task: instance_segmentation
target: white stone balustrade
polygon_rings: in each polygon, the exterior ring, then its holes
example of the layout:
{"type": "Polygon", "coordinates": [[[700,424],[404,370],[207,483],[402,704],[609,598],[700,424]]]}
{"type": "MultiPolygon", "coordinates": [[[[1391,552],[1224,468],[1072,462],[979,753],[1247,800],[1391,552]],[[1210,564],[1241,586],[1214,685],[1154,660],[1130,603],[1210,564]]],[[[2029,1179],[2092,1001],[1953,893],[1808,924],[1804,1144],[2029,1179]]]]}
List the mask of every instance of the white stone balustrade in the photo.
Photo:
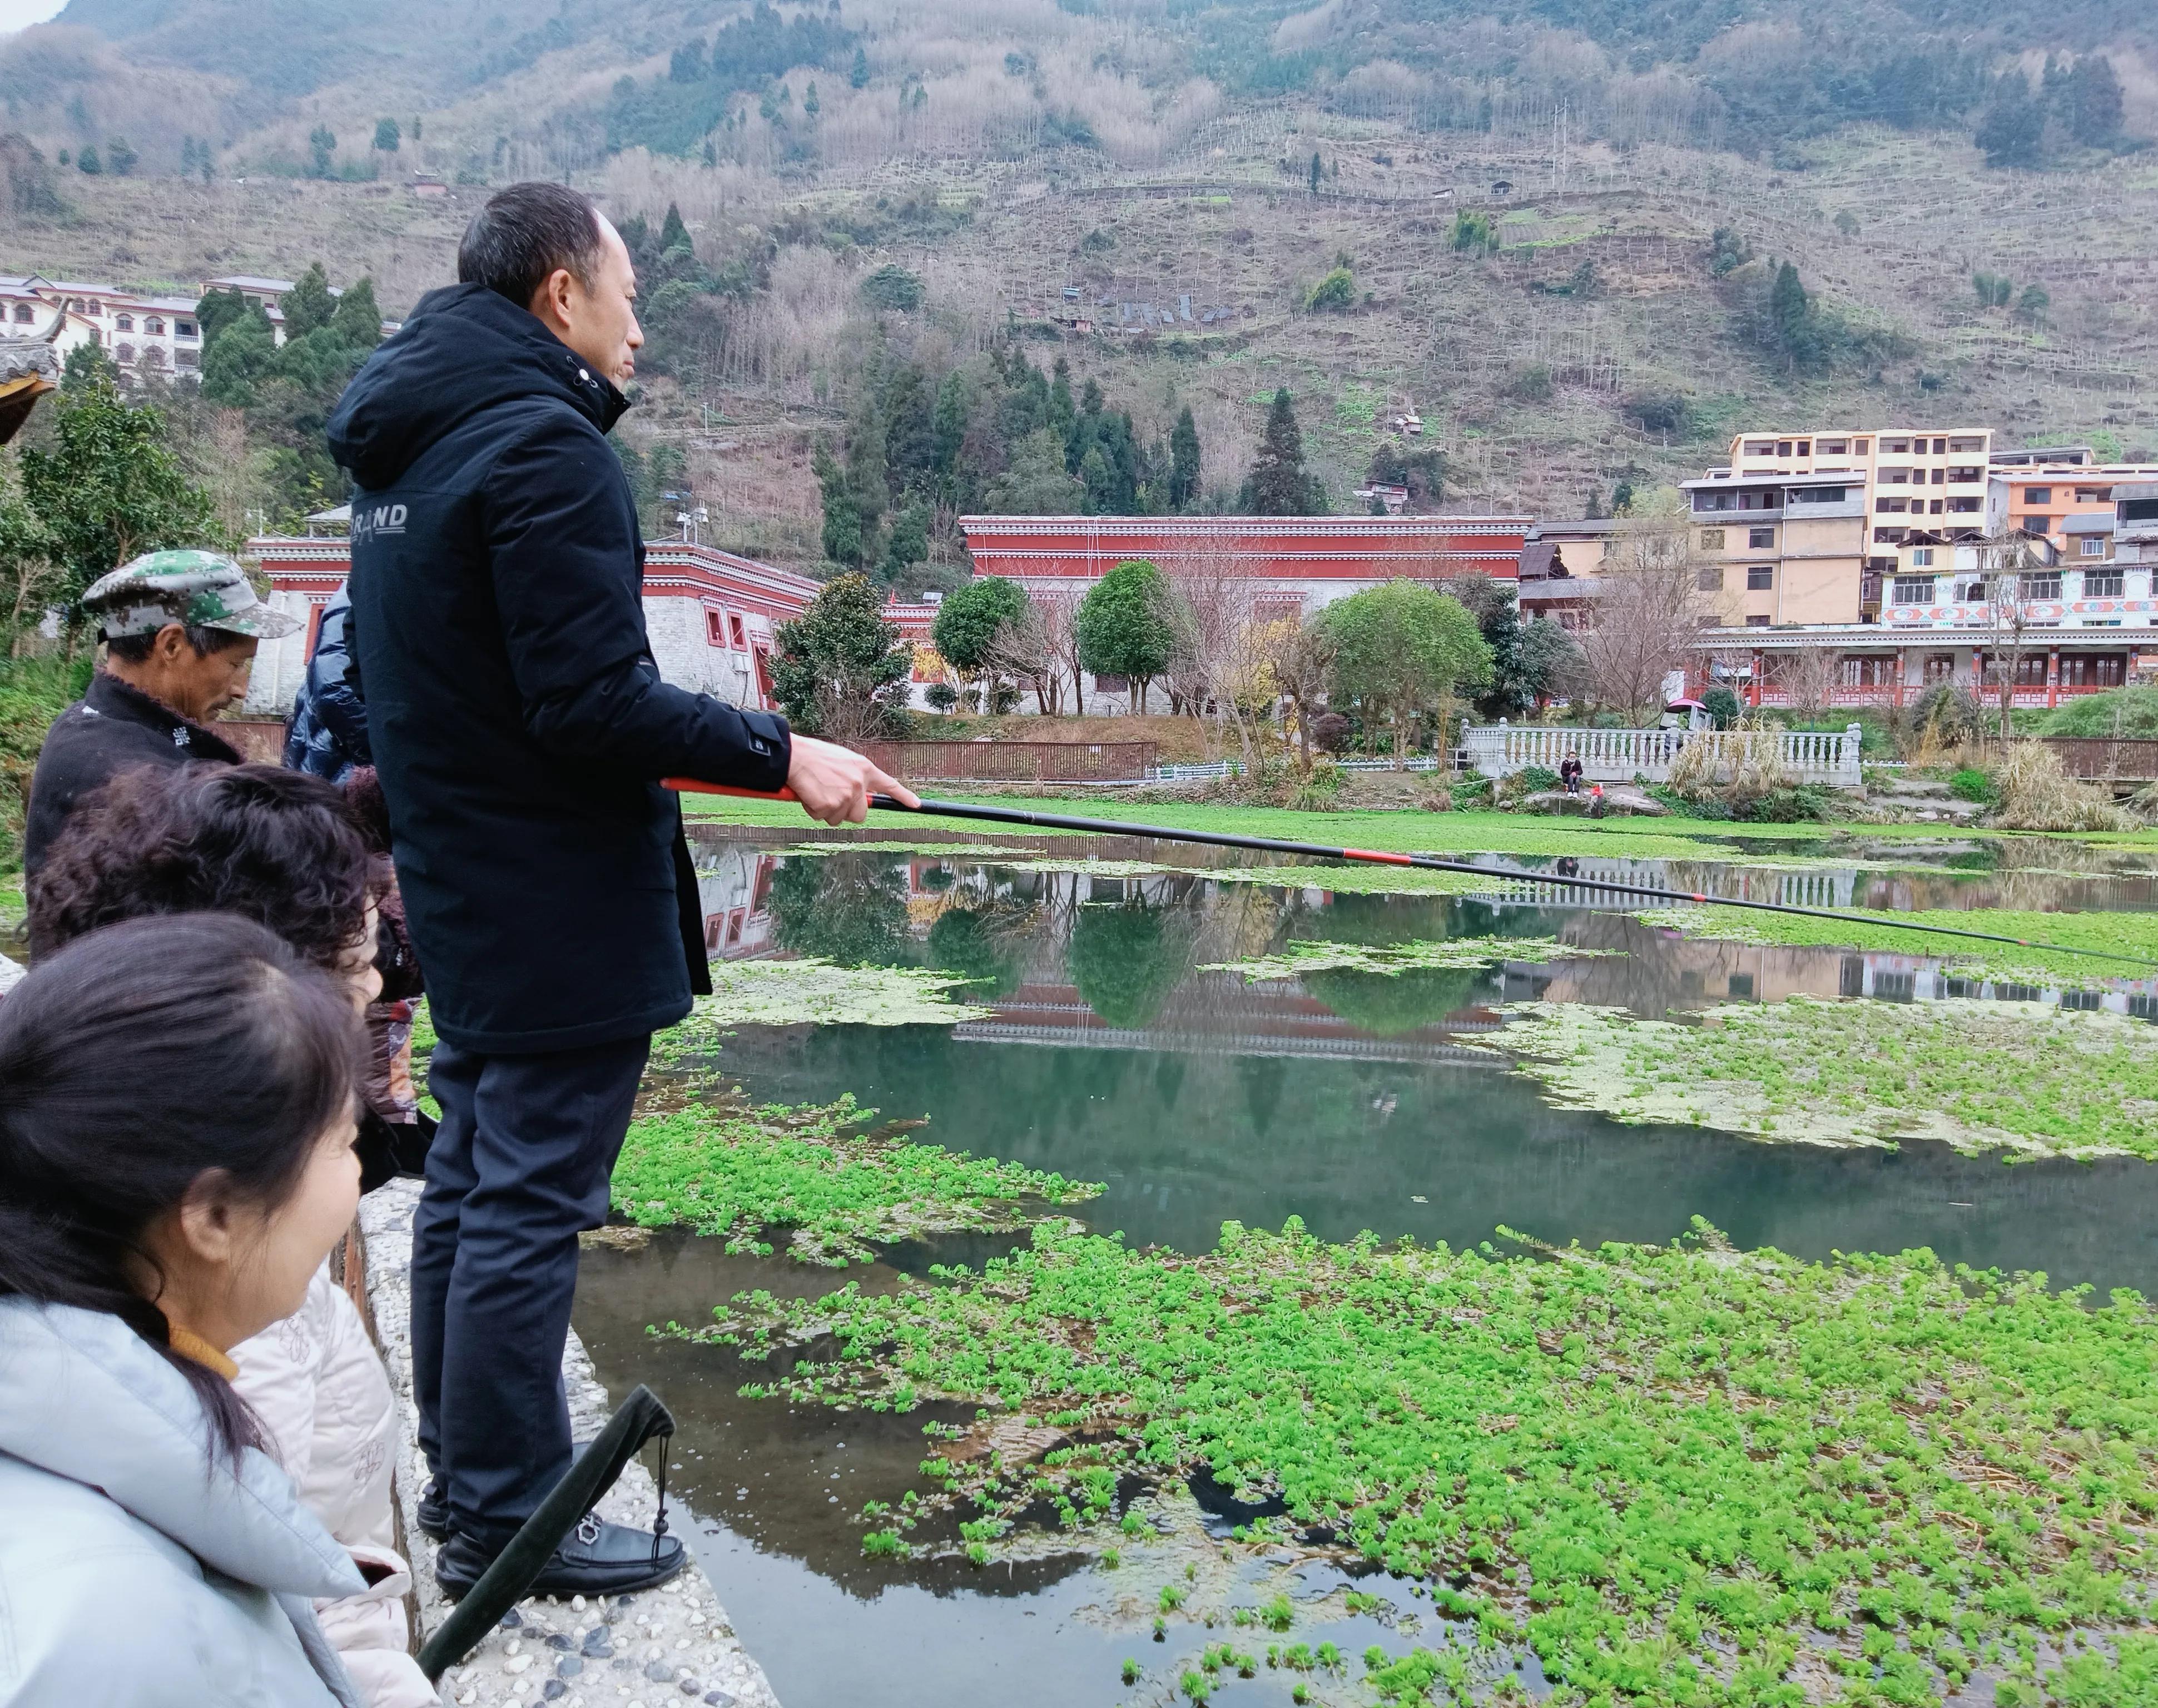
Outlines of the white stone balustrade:
{"type": "MultiPolygon", "coordinates": [[[[1556,772],[1569,754],[1580,758],[1585,782],[1629,782],[1638,776],[1655,783],[1667,781],[1677,754],[1690,743],[1707,742],[1718,750],[1759,737],[1736,732],[1651,729],[1598,729],[1540,725],[1513,726],[1503,720],[1495,725],[1469,727],[1463,733],[1463,746],[1471,766],[1485,776],[1500,778],[1533,766],[1556,772]]],[[[1859,725],[1851,725],[1842,732],[1777,732],[1774,737],[1782,764],[1798,781],[1851,788],[1861,787],[1859,725]]]]}

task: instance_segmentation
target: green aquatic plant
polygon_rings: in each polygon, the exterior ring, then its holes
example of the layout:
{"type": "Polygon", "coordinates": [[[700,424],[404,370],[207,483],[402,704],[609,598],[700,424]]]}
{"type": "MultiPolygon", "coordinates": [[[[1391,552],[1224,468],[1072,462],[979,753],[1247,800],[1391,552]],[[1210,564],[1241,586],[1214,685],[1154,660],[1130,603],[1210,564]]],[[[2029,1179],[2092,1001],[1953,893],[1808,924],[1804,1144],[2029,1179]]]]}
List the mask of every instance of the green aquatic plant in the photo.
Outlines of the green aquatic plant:
{"type": "MultiPolygon", "coordinates": [[[[1527,1645],[1567,1700],[1779,1708],[1811,1700],[1938,1704],[1980,1657],[2038,1691],[2042,1658],[2059,1680],[2076,1633],[2114,1645],[2089,1651],[2088,1701],[2124,1700],[2158,1607],[2158,1319],[2138,1295],[2052,1292],[2043,1277],[1952,1269],[1923,1251],[1807,1262],[1770,1251],[1739,1254],[1706,1228],[1671,1246],[1481,1251],[1314,1240],[1293,1220],[1277,1236],[1226,1225],[1216,1251],[1191,1257],[1045,1224],[1024,1252],[876,1297],[849,1286],[819,1300],[744,1296],[714,1334],[749,1351],[831,1339],[837,1358],[778,1375],[762,1391],[848,1406],[935,1396],[1052,1422],[1074,1445],[1015,1490],[983,1457],[953,1465],[953,1493],[1000,1512],[1022,1509],[1035,1484],[1097,1470],[1175,1478],[1205,1468],[1245,1498],[1278,1497],[1295,1527],[1438,1587],[1436,1610],[1472,1628],[1477,1649],[1527,1645]]],[[[1421,1661],[1397,1676],[1406,1702],[1442,1676],[1421,1661]]],[[[1340,1664],[1330,1643],[1311,1662],[1340,1664]]]]}
{"type": "Polygon", "coordinates": [[[787,1254],[803,1262],[839,1266],[873,1258],[872,1243],[958,1230],[995,1231],[1020,1227],[1044,1205],[1069,1205],[1097,1195],[1099,1188],[991,1158],[977,1158],[861,1128],[870,1114],[845,1099],[828,1107],[728,1112],[700,1105],[632,1121],[612,1179],[616,1210],[643,1226],[685,1226],[700,1234],[725,1237],[730,1251],[767,1251],[765,1231],[780,1226],[793,1230],[787,1254]]]}
{"type": "Polygon", "coordinates": [[[1484,968],[1510,959],[1539,963],[1609,955],[1624,952],[1575,947],[1547,937],[1462,937],[1439,941],[1420,941],[1373,945],[1314,940],[1292,941],[1277,952],[1237,962],[1205,963],[1198,970],[1236,972],[1250,983],[1300,978],[1315,972],[1342,970],[1392,976],[1412,970],[1484,968]]]}
{"type": "Polygon", "coordinates": [[[1942,957],[1954,969],[1987,974],[2015,974],[2088,982],[2146,976],[2158,968],[2158,913],[2141,911],[2043,912],[2002,909],[1930,910],[1882,914],[1907,925],[1946,926],[2145,959],[2152,965],[2141,968],[2116,960],[1929,935],[1924,931],[1725,908],[1688,906],[1644,910],[1635,916],[1647,923],[1693,937],[1756,945],[1834,947],[1942,957]]]}
{"type": "Polygon", "coordinates": [[[1969,1153],[2001,1149],[2017,1155],[2135,1155],[2158,1160],[2158,1029],[2106,1012],[2069,1010],[2040,1004],[1960,1000],[1900,1004],[1794,998],[1777,1004],[1720,1004],[1692,1024],[1636,1019],[1616,1010],[1573,1004],[1520,1004],[1499,1045],[1562,1107],[1593,1108],[1628,1122],[1686,1122],[1774,1139],[1830,1144],[1891,1144],[1898,1138],[1936,1138],[1969,1153]]]}
{"type": "Polygon", "coordinates": [[[818,958],[714,962],[710,966],[713,994],[696,999],[689,1019],[658,1036],[656,1058],[663,1061],[716,1049],[723,1029],[748,1024],[854,1024],[884,1026],[916,1024],[948,1025],[984,1017],[989,1010],[953,998],[972,982],[964,973],[896,967],[837,966],[818,958]]]}

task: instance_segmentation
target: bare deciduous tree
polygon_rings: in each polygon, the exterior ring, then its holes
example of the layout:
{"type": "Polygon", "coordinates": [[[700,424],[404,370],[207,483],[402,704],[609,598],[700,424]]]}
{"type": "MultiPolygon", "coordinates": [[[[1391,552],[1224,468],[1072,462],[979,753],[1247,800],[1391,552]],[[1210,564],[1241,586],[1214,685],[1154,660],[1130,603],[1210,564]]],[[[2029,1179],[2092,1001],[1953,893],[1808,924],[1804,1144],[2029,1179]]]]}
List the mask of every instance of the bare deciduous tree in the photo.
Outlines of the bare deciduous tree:
{"type": "Polygon", "coordinates": [[[2000,735],[2004,744],[2011,739],[2014,700],[2028,642],[2026,634],[2034,624],[2034,581],[2039,575],[2056,572],[2041,561],[2030,536],[2019,531],[1979,542],[1976,553],[1982,572],[1991,636],[1986,672],[1998,696],[2000,735]]]}
{"type": "Polygon", "coordinates": [[[1787,656],[1780,678],[1790,707],[1810,719],[1824,716],[1831,705],[1835,688],[1840,684],[1844,655],[1836,650],[1806,648],[1787,656]]]}
{"type": "Polygon", "coordinates": [[[1669,672],[1686,663],[1706,617],[1696,586],[1697,568],[1691,548],[1692,532],[1681,522],[1655,520],[1629,525],[1618,539],[1612,567],[1603,578],[1593,627],[1580,634],[1593,694],[1598,701],[1636,718],[1652,717],[1663,705],[1663,685],[1669,672]]]}

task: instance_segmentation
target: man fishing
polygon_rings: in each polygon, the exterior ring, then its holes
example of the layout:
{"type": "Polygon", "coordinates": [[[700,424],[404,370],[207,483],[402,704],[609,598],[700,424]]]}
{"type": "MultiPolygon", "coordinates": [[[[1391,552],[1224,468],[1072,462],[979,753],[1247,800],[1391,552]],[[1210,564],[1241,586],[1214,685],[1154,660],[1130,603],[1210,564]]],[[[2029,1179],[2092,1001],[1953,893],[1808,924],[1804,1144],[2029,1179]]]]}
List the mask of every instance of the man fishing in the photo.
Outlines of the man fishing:
{"type": "MultiPolygon", "coordinates": [[[[433,1476],[421,1520],[448,1535],[435,1569],[452,1594],[469,1590],[569,1465],[572,1448],[560,1368],[576,1280],[579,1231],[600,1225],[653,1030],[678,1022],[709,984],[697,884],[676,801],[657,781],[668,773],[792,795],[823,823],[862,822],[870,792],[915,798],[860,756],[662,680],[648,645],[641,600],[643,549],[627,481],[605,436],[628,405],[621,391],[640,346],[633,270],[622,240],[584,195],[535,182],[496,194],[463,235],[457,286],[431,292],[352,381],[329,425],[330,449],[354,476],[350,645],[392,829],[395,859],[440,1040],[429,1078],[443,1113],[413,1232],[412,1341],[422,1448],[433,1476]]],[[[534,1593],[619,1594],[671,1576],[683,1561],[680,1542],[586,1518],[531,1587],[534,1593]]]]}

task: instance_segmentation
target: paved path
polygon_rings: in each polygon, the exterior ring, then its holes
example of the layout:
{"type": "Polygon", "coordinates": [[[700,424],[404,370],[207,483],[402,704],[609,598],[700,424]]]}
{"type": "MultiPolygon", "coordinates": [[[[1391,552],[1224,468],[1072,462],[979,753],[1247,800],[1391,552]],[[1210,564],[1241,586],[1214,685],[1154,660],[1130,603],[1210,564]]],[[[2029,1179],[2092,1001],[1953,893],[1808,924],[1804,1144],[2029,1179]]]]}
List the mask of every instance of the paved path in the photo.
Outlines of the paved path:
{"type": "MultiPolygon", "coordinates": [[[[443,1700],[457,1706],[554,1702],[564,1708],[653,1708],[701,1702],[713,1708],[779,1708],[762,1670],[744,1649],[694,1557],[683,1574],[663,1587],[632,1597],[527,1600],[443,1681],[443,1700]]],[[[447,1611],[431,1569],[434,1546],[416,1528],[416,1501],[426,1473],[416,1448],[416,1409],[412,1398],[409,1328],[410,1229],[421,1183],[400,1179],[368,1195],[360,1208],[369,1303],[405,1427],[395,1484],[419,1587],[421,1626],[431,1632],[447,1611]]],[[[564,1358],[574,1433],[596,1434],[612,1411],[608,1398],[573,1329],[564,1358]]],[[[597,1510],[607,1520],[648,1527],[657,1503],[646,1461],[632,1461],[597,1510]]],[[[671,1506],[670,1525],[683,1535],[687,1514],[671,1506]]]]}

